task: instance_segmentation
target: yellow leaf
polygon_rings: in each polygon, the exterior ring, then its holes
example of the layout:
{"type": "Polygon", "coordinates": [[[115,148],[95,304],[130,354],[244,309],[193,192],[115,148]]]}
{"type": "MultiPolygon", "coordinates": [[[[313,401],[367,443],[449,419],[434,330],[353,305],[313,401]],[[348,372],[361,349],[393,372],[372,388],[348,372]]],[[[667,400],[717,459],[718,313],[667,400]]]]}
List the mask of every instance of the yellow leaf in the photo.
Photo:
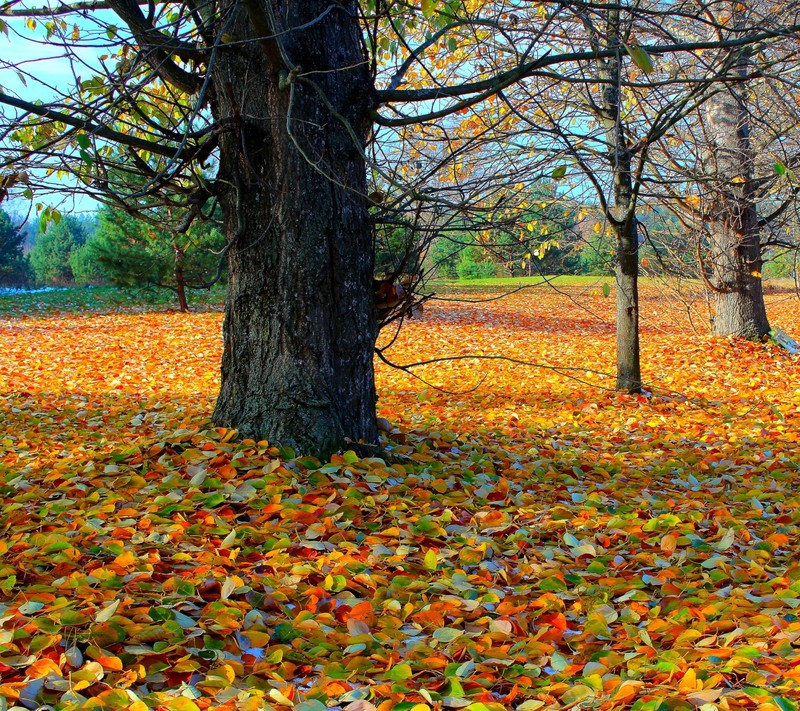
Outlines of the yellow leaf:
{"type": "Polygon", "coordinates": [[[694,668],[687,669],[682,678],[678,687],[679,691],[686,693],[701,690],[703,689],[703,685],[702,681],[698,680],[694,668]]]}
{"type": "Polygon", "coordinates": [[[200,708],[192,701],[188,697],[179,696],[174,698],[162,701],[161,702],[159,707],[167,710],[168,711],[200,711],[200,708]]]}
{"type": "Polygon", "coordinates": [[[130,568],[136,563],[137,559],[134,553],[127,550],[120,554],[114,559],[114,563],[124,568],[130,568]]]}
{"type": "Polygon", "coordinates": [[[294,702],[283,694],[280,690],[272,688],[269,692],[269,697],[274,701],[279,704],[283,705],[294,706],[294,702]]]}
{"type": "Polygon", "coordinates": [[[660,543],[661,550],[668,555],[673,553],[676,549],[677,545],[677,537],[674,533],[670,533],[663,536],[660,543]]]}

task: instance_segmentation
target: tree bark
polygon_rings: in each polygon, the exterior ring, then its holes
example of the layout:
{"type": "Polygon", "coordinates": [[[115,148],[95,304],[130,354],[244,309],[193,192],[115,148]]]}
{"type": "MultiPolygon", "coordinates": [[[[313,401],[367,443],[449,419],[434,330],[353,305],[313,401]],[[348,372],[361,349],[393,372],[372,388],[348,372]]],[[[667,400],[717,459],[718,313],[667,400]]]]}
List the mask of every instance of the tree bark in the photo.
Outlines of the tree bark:
{"type": "MultiPolygon", "coordinates": [[[[746,87],[742,82],[732,82],[709,101],[706,116],[711,142],[707,169],[714,196],[708,225],[712,248],[712,271],[715,300],[714,334],[720,336],[739,336],[756,341],[770,331],[764,299],[761,272],[763,262],[758,214],[754,198],[753,157],[750,142],[746,87]]],[[[746,76],[750,62],[748,50],[742,50],[730,73],[735,78],[746,76]]],[[[733,26],[742,25],[740,3],[732,2],[731,17],[733,26]]]]}
{"type": "Polygon", "coordinates": [[[189,313],[189,307],[186,292],[186,282],[183,264],[185,255],[183,248],[173,238],[174,268],[174,277],[176,285],[176,292],[179,303],[179,310],[183,313],[189,313]]]}
{"type": "Polygon", "coordinates": [[[639,328],[638,261],[639,244],[632,176],[632,156],[628,146],[621,114],[621,101],[622,39],[620,35],[620,9],[607,9],[607,43],[618,50],[616,55],[600,62],[600,77],[603,82],[602,113],[605,126],[613,180],[613,208],[608,216],[616,236],[615,266],[616,286],[616,310],[617,366],[616,389],[637,392],[641,391],[641,378],[639,328]]]}
{"type": "MultiPolygon", "coordinates": [[[[249,0],[230,26],[231,46],[222,45],[212,73],[215,99],[211,107],[216,119],[229,122],[234,129],[220,137],[219,183],[231,186],[220,196],[230,247],[221,388],[213,418],[216,425],[236,428],[241,436],[292,447],[304,453],[325,455],[351,441],[377,442],[373,356],[377,326],[372,290],[374,256],[366,196],[366,166],[362,151],[370,130],[369,108],[371,83],[353,1],[330,8],[329,3],[313,0],[300,3],[277,0],[270,9],[263,0],[249,0]]],[[[234,13],[243,6],[232,2],[221,4],[234,13]]]]}

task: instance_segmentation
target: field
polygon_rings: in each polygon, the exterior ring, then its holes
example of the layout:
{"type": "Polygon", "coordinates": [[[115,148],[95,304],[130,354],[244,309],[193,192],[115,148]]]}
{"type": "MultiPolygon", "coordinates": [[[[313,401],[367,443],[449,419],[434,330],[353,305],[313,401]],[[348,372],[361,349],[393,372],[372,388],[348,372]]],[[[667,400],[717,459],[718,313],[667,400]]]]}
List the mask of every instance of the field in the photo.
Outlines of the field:
{"type": "MultiPolygon", "coordinates": [[[[0,493],[0,708],[75,709],[374,711],[587,709],[653,711],[797,711],[800,700],[800,433],[800,359],[774,346],[711,338],[704,327],[702,299],[678,301],[648,284],[642,304],[644,395],[614,393],[613,293],[605,299],[601,280],[565,281],[557,289],[536,285],[500,300],[467,303],[498,295],[497,285],[446,286],[420,319],[410,320],[386,355],[396,364],[457,357],[401,371],[378,364],[379,416],[390,422],[385,458],[360,459],[350,450],[323,462],[264,442],[242,441],[210,424],[221,346],[221,315],[216,308],[186,315],[82,292],[0,299],[0,493]]],[[[772,324],[800,336],[800,311],[794,294],[779,290],[768,297],[772,324]]]]}

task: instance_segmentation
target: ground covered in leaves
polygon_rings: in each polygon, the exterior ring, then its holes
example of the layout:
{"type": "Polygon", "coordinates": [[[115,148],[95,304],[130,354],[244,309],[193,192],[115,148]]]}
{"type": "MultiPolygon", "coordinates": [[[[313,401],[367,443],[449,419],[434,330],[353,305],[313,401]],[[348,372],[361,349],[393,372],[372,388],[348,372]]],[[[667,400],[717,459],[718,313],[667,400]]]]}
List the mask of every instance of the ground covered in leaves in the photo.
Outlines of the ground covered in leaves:
{"type": "MultiPolygon", "coordinates": [[[[221,314],[28,312],[0,321],[0,495],[0,706],[33,709],[275,709],[364,711],[634,709],[638,711],[796,711],[800,695],[800,446],[800,360],[775,347],[718,339],[692,330],[683,304],[649,289],[643,304],[643,364],[649,391],[640,397],[613,393],[613,299],[583,285],[558,292],[537,288],[484,304],[435,302],[405,329],[387,355],[399,365],[442,356],[478,354],[516,359],[458,360],[415,368],[412,374],[379,366],[379,415],[391,423],[385,459],[360,459],[350,450],[323,462],[265,443],[241,442],[209,425],[221,348],[221,314]]],[[[772,323],[800,335],[797,301],[789,294],[770,296],[772,323]]]]}

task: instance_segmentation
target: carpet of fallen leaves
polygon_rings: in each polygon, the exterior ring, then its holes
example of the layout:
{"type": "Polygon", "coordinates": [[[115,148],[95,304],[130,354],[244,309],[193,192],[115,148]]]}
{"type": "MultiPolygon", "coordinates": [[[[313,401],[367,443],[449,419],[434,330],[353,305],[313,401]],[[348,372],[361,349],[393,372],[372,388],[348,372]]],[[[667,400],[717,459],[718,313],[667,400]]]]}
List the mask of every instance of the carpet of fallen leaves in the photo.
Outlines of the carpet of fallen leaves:
{"type": "MultiPolygon", "coordinates": [[[[442,356],[479,354],[535,363],[536,367],[497,359],[449,361],[404,372],[379,366],[379,415],[391,423],[386,458],[360,458],[350,450],[323,462],[263,442],[241,441],[209,424],[221,347],[220,313],[29,314],[0,321],[0,495],[0,707],[31,709],[97,709],[363,711],[633,709],[637,711],[796,711],[800,700],[800,360],[773,346],[712,338],[692,330],[680,304],[648,290],[643,303],[643,361],[648,392],[635,396],[613,392],[613,303],[598,288],[555,292],[538,288],[484,304],[437,302],[407,326],[386,355],[401,364],[442,356]]],[[[780,294],[769,297],[772,323],[800,335],[797,300],[780,294]]]]}

